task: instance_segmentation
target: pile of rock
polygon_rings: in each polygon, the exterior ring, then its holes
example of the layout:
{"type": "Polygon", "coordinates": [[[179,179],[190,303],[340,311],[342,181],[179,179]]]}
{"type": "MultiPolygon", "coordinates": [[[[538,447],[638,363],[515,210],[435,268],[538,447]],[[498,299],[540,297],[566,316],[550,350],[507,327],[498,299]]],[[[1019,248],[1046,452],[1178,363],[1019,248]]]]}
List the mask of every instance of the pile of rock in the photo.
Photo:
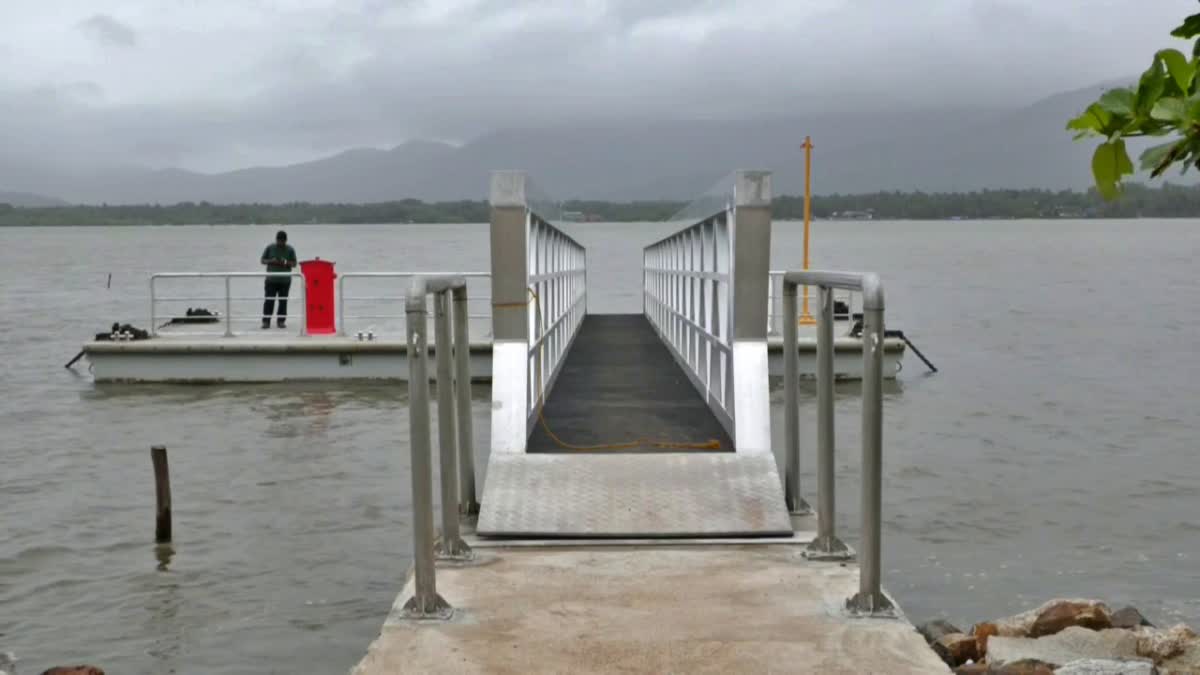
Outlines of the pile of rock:
{"type": "MultiPolygon", "coordinates": [[[[95,666],[79,665],[81,666],[54,667],[42,672],[41,675],[105,675],[105,671],[95,666]]],[[[10,652],[0,652],[0,675],[17,675],[17,667],[18,660],[15,655],[10,652]]]]}
{"type": "Polygon", "coordinates": [[[918,628],[933,650],[959,675],[1078,675],[1089,674],[1122,675],[1200,675],[1200,637],[1183,623],[1163,631],[1154,626],[1131,606],[1113,613],[1105,603],[1092,600],[1057,599],[1046,603],[1040,607],[1005,619],[977,624],[967,633],[944,621],[932,621],[918,628]]]}

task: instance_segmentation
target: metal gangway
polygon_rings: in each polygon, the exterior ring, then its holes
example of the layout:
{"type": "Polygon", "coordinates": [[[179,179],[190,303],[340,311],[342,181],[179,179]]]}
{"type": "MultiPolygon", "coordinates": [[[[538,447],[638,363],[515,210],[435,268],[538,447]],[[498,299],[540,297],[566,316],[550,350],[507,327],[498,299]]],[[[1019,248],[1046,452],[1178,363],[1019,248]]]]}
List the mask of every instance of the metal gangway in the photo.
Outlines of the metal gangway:
{"type": "Polygon", "coordinates": [[[604,315],[587,312],[587,255],[584,247],[553,224],[553,209],[523,172],[494,172],[490,198],[493,355],[490,450],[481,496],[476,485],[466,360],[457,357],[467,344],[465,279],[453,275],[415,278],[406,305],[409,355],[428,354],[428,296],[434,298],[443,533],[434,546],[428,379],[422,362],[410,382],[416,593],[405,609],[414,617],[444,616],[449,606],[436,594],[434,559],[466,560],[473,555],[461,533],[461,522],[473,523],[475,538],[496,540],[613,541],[782,539],[795,537],[794,517],[812,513],[801,492],[796,298],[810,287],[817,289],[818,395],[816,528],[805,554],[816,559],[846,559],[854,556],[835,531],[833,389],[834,291],[854,291],[863,297],[863,515],[860,593],[848,601],[852,610],[876,614],[890,606],[880,587],[880,541],[884,303],[882,286],[876,275],[812,271],[771,273],[771,175],[764,171],[736,171],[724,190],[701,201],[685,227],[643,250],[643,310],[640,314],[604,315]],[[785,358],[785,443],[782,472],[772,448],[768,345],[771,285],[779,283],[785,358]]]}

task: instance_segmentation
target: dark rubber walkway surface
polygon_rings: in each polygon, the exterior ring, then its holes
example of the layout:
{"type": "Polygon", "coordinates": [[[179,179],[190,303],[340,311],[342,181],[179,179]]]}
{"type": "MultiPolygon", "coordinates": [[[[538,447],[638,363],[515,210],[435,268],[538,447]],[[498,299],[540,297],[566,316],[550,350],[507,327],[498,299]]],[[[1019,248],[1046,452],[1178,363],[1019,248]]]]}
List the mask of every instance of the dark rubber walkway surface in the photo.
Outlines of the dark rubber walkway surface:
{"type": "MultiPolygon", "coordinates": [[[[544,415],[551,430],[565,443],[580,446],[626,443],[639,439],[685,443],[703,443],[712,439],[719,440],[722,451],[734,451],[733,443],[644,315],[590,315],[586,316],[544,409],[544,415]]],[[[527,451],[533,453],[568,453],[581,451],[562,448],[551,439],[539,422],[529,438],[527,451]]],[[[598,452],[714,452],[710,450],[673,450],[644,445],[634,449],[598,452]]]]}

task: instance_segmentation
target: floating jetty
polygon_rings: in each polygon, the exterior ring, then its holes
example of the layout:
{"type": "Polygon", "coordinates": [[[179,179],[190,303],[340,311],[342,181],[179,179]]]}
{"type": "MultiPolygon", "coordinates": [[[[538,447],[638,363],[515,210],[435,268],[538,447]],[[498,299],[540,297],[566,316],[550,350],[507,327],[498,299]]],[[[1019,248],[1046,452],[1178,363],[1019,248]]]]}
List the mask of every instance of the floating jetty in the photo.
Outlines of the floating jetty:
{"type": "MultiPolygon", "coordinates": [[[[238,333],[233,336],[180,334],[161,329],[150,340],[122,341],[90,341],[81,346],[96,382],[209,384],[223,382],[254,383],[293,381],[348,380],[408,381],[407,344],[390,333],[369,340],[352,337],[238,333]]],[[[861,379],[861,340],[847,336],[835,339],[835,369],[839,379],[861,379]]],[[[470,344],[472,380],[485,383],[492,381],[492,341],[485,336],[470,344]]],[[[906,348],[902,340],[890,338],[885,341],[885,378],[894,379],[900,370],[906,348]]],[[[800,327],[807,335],[797,345],[804,377],[815,377],[815,338],[810,327],[800,327]]],[[[781,339],[773,338],[767,344],[772,376],[782,376],[783,348],[781,339]]]]}
{"type": "MultiPolygon", "coordinates": [[[[147,339],[125,340],[102,334],[81,346],[96,382],[164,382],[189,383],[348,380],[409,380],[406,316],[399,306],[413,278],[443,276],[446,272],[335,272],[332,262],[319,260],[301,262],[303,273],[234,272],[161,273],[149,277],[147,339]],[[262,280],[270,275],[294,278],[289,329],[261,329],[262,280]],[[197,307],[206,312],[203,317],[188,316],[197,307]]],[[[667,283],[655,292],[675,303],[694,303],[691,313],[698,329],[717,331],[738,285],[730,282],[733,261],[724,259],[711,233],[677,241],[645,263],[643,285],[667,283]],[[687,275],[668,274],[677,266],[698,268],[687,275]],[[699,306],[703,289],[709,306],[699,306]]],[[[766,269],[763,261],[755,261],[755,273],[762,277],[754,286],[763,310],[754,314],[763,323],[769,374],[783,376],[785,329],[790,322],[797,331],[796,339],[788,341],[798,353],[801,377],[816,377],[816,320],[807,314],[810,289],[806,287],[801,319],[784,322],[784,271],[766,269]]],[[[493,379],[493,324],[495,276],[505,273],[493,264],[491,272],[456,272],[470,287],[467,312],[470,329],[471,378],[487,383],[493,379]]],[[[862,340],[853,330],[861,313],[861,295],[852,289],[836,289],[834,320],[834,374],[839,379],[862,378],[862,340]]],[[[883,376],[894,379],[901,369],[907,343],[900,337],[884,336],[883,376]]],[[[587,310],[586,275],[573,280],[582,312],[587,310]]],[[[714,332],[717,345],[728,345],[731,335],[714,332]]],[[[647,291],[645,303],[660,301],[647,291]]],[[[643,315],[656,309],[644,304],[643,315]]],[[[548,237],[567,236],[558,231],[548,237]]]]}
{"type": "Polygon", "coordinates": [[[881,587],[883,418],[882,391],[886,359],[883,285],[874,274],[800,270],[779,275],[785,440],[780,468],[771,436],[768,306],[771,199],[769,172],[736,172],[723,196],[673,235],[646,248],[643,313],[601,317],[586,313],[586,251],[539,212],[527,177],[518,171],[493,174],[491,197],[491,430],[486,482],[477,489],[468,380],[474,378],[468,281],[462,274],[415,276],[405,301],[407,354],[429,354],[432,321],[434,357],[408,359],[414,565],[383,627],[354,673],[710,672],[913,673],[949,672],[881,587]],[[858,356],[862,388],[862,528],[856,551],[839,539],[836,527],[833,384],[836,377],[835,291],[859,294],[863,314],[858,356]],[[813,509],[802,491],[798,383],[801,376],[797,301],[806,286],[817,291],[813,359],[818,405],[815,452],[817,482],[813,509]],[[441,507],[439,532],[435,528],[430,377],[438,381],[437,433],[441,507]]]}

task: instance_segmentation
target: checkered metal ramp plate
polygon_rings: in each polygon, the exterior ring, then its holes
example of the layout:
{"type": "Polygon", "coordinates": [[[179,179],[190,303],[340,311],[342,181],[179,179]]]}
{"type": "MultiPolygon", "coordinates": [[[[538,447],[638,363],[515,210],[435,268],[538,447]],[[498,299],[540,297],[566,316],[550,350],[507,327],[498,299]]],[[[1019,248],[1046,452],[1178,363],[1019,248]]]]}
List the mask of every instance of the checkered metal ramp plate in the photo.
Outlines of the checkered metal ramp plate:
{"type": "Polygon", "coordinates": [[[496,453],[490,458],[477,529],[479,536],[502,537],[626,537],[791,536],[792,530],[774,458],[770,454],[704,453],[618,454],[534,454],[496,453]]]}

